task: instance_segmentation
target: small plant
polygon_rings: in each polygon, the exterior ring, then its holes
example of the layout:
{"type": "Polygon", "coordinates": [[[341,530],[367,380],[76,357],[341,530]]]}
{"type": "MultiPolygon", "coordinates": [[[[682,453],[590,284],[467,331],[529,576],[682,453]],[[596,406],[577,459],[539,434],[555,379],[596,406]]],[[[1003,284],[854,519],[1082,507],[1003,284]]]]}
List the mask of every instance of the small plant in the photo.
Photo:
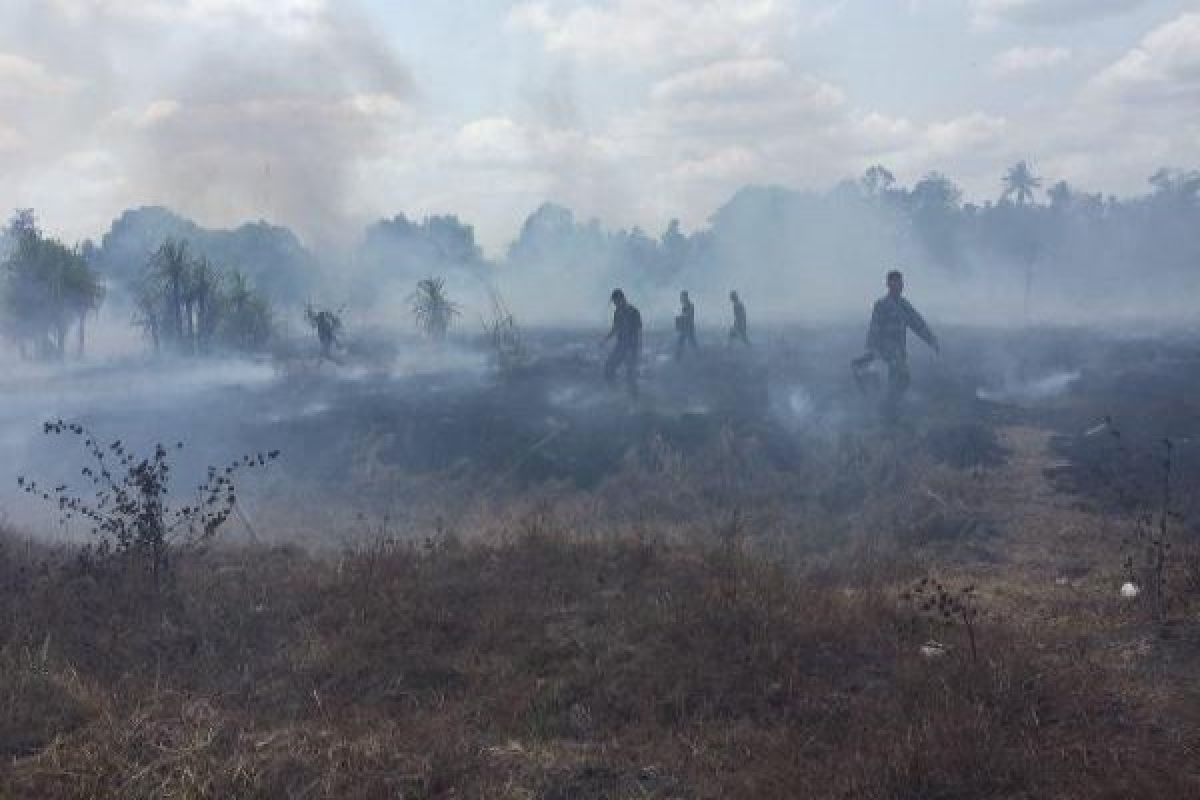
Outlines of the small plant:
{"type": "MultiPolygon", "coordinates": [[[[98,541],[85,552],[85,559],[105,560],[109,556],[123,557],[147,567],[157,583],[170,566],[170,551],[173,545],[198,543],[212,538],[231,515],[236,503],[235,474],[241,470],[264,466],[279,457],[279,451],[246,455],[224,467],[208,466],[206,478],[198,487],[194,503],[173,507],[170,490],[172,471],[166,446],[157,443],[151,456],[139,457],[121,439],[105,444],[80,424],[58,420],[44,423],[43,432],[47,435],[65,435],[79,437],[92,462],[81,469],[81,476],[91,483],[94,491],[76,494],[66,483],[47,489],[21,475],[17,485],[29,494],[57,504],[64,522],[77,518],[91,522],[90,532],[98,541]]],[[[173,448],[180,451],[185,446],[180,441],[173,448]]]]}
{"type": "Polygon", "coordinates": [[[454,319],[462,314],[460,307],[449,299],[445,289],[445,281],[441,278],[429,277],[419,281],[410,299],[413,316],[418,328],[429,338],[440,341],[444,339],[454,319]]]}
{"type": "Polygon", "coordinates": [[[910,604],[917,615],[934,625],[949,627],[960,624],[966,632],[973,662],[978,662],[978,656],[976,623],[979,615],[974,585],[968,585],[956,590],[928,577],[924,577],[901,595],[901,599],[910,604]]]}
{"type": "Polygon", "coordinates": [[[1182,515],[1174,509],[1173,489],[1174,443],[1169,437],[1161,439],[1162,455],[1159,462],[1160,474],[1158,486],[1146,485],[1139,488],[1134,481],[1137,474],[1132,454],[1123,441],[1121,433],[1113,424],[1111,418],[1106,417],[1104,424],[1113,440],[1119,457],[1113,465],[1111,482],[1119,505],[1133,510],[1133,533],[1121,542],[1126,553],[1123,566],[1128,581],[1136,587],[1145,587],[1154,619],[1160,623],[1166,622],[1169,609],[1169,579],[1172,545],[1170,540],[1171,522],[1182,520],[1182,515]],[[1156,488],[1157,504],[1153,497],[1156,488]]]}
{"type": "Polygon", "coordinates": [[[1156,513],[1147,508],[1136,516],[1134,535],[1132,541],[1142,552],[1143,557],[1140,571],[1135,561],[1135,553],[1128,553],[1124,566],[1129,579],[1136,585],[1142,582],[1147,590],[1155,620],[1161,623],[1166,621],[1168,610],[1168,569],[1172,546],[1170,540],[1170,522],[1180,517],[1172,508],[1172,479],[1174,444],[1168,437],[1162,440],[1163,450],[1159,505],[1156,513]]]}
{"type": "Polygon", "coordinates": [[[521,329],[498,291],[491,290],[492,313],[490,319],[484,318],[482,323],[485,335],[498,367],[503,374],[510,374],[527,364],[528,356],[521,329]]]}

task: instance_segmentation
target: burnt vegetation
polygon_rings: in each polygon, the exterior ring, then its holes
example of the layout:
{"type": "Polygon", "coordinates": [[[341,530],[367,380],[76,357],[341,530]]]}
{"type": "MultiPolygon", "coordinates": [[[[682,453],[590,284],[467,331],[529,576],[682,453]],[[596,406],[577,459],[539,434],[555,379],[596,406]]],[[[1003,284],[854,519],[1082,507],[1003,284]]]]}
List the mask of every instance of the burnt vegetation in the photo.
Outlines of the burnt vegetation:
{"type": "MultiPolygon", "coordinates": [[[[1017,457],[952,465],[939,455],[940,430],[962,431],[959,423],[921,422],[915,431],[811,440],[784,460],[772,452],[761,429],[733,422],[668,433],[646,418],[619,461],[582,486],[526,479],[485,486],[477,469],[465,478],[486,500],[477,519],[457,514],[442,493],[426,500],[440,514],[427,525],[385,518],[339,549],[241,544],[216,539],[235,503],[233,476],[276,459],[268,450],[210,469],[196,501],[168,510],[169,456],[188,452],[162,445],[139,458],[122,442],[103,442],[75,423],[52,421],[45,430],[83,443],[98,500],[76,501],[65,487],[26,489],[95,525],[95,534],[115,542],[109,559],[137,559],[138,569],[96,569],[72,546],[52,547],[6,534],[0,547],[0,675],[0,791],[19,796],[619,797],[1071,797],[1188,796],[1197,789],[1195,717],[1186,707],[1163,709],[1152,697],[1182,687],[1113,662],[1114,647],[1144,630],[1144,614],[1110,600],[1119,565],[1098,563],[1084,598],[1020,590],[1024,566],[1010,562],[1001,578],[986,568],[1019,545],[982,536],[969,521],[995,517],[986,489],[1017,457]],[[166,580],[147,580],[158,541],[166,580]]],[[[959,396],[959,414],[980,412],[968,396],[959,396]]]]}
{"type": "Polygon", "coordinates": [[[6,791],[35,796],[380,796],[703,797],[758,796],[860,797],[1167,796],[1186,796],[1195,786],[1187,742],[1157,734],[1091,660],[1039,654],[1019,628],[979,621],[987,645],[974,657],[965,646],[932,661],[917,650],[922,640],[884,593],[835,591],[755,558],[646,540],[583,542],[531,523],[492,545],[434,537],[423,545],[385,540],[332,561],[288,549],[210,554],[182,564],[173,602],[149,615],[134,602],[118,606],[107,587],[86,583],[55,554],[34,546],[5,545],[7,666],[0,687],[6,791]]]}
{"type": "MultiPolygon", "coordinates": [[[[998,200],[974,206],[941,174],[902,188],[883,166],[823,194],[748,187],[718,211],[706,231],[606,231],[550,204],[532,214],[500,266],[485,260],[470,227],[451,215],[370,225],[354,257],[352,326],[331,308],[300,305],[317,265],[288,232],[262,224],[213,233],[157,208],[124,214],[99,247],[67,248],[19,213],[5,234],[4,331],[26,357],[60,358],[104,298],[108,273],[152,345],[194,371],[161,357],[113,404],[50,420],[21,465],[20,496],[60,521],[58,540],[0,530],[0,797],[776,798],[1113,798],[1199,795],[1200,551],[1195,493],[1200,372],[1193,341],[1094,336],[1088,331],[937,328],[948,346],[939,362],[913,352],[913,394],[898,422],[881,423],[879,382],[854,382],[861,328],[769,326],[753,315],[752,347],[732,347],[701,289],[699,351],[681,364],[670,358],[675,334],[651,316],[654,293],[690,274],[722,277],[749,264],[776,264],[815,241],[860,263],[884,252],[954,275],[982,265],[1020,281],[1026,314],[1046,285],[1069,285],[1074,264],[1120,273],[1151,229],[1176,237],[1164,251],[1194,254],[1195,174],[1164,170],[1146,196],[1118,202],[1055,183],[1040,204],[1041,178],[1024,162],[1006,170],[998,200]],[[647,316],[638,400],[603,388],[596,331],[525,326],[498,292],[475,279],[503,266],[541,282],[547,269],[622,280],[647,316]],[[391,286],[407,333],[370,331],[368,302],[391,286]],[[188,379],[233,351],[256,385],[188,379]],[[286,305],[316,333],[323,357],[314,363],[311,331],[286,342],[286,305]],[[457,323],[481,311],[482,330],[457,323]]],[[[1147,267],[1171,282],[1187,278],[1173,255],[1147,267]]]]}

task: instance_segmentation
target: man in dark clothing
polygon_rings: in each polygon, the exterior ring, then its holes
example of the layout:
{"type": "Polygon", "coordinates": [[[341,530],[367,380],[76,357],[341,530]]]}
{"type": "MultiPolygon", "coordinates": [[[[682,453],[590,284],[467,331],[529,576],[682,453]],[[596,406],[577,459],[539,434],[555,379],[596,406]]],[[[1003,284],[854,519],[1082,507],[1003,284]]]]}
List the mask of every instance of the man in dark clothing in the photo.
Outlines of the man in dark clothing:
{"type": "Polygon", "coordinates": [[[745,306],[741,301],[736,291],[731,291],[730,298],[733,307],[734,323],[729,335],[729,342],[737,340],[749,346],[747,331],[747,318],[745,306]]]}
{"type": "Polygon", "coordinates": [[[876,358],[882,359],[888,365],[888,388],[883,407],[885,416],[894,419],[899,411],[899,405],[910,383],[910,375],[908,367],[906,335],[909,328],[939,355],[940,347],[937,339],[921,316],[903,295],[904,283],[902,273],[895,270],[888,273],[886,281],[888,293],[875,303],[867,337],[867,354],[855,362],[856,367],[863,366],[876,358]]]}
{"type": "Polygon", "coordinates": [[[603,341],[607,342],[615,337],[616,343],[605,365],[605,378],[610,384],[615,382],[618,369],[624,366],[627,386],[631,396],[636,397],[638,392],[637,383],[637,373],[640,357],[642,333],[642,323],[640,312],[629,302],[620,288],[612,290],[611,301],[615,307],[612,328],[603,341]]]}
{"type": "Polygon", "coordinates": [[[681,360],[686,346],[690,346],[694,352],[698,348],[695,330],[695,310],[687,291],[683,291],[680,296],[681,308],[681,314],[676,317],[676,328],[678,335],[676,354],[676,360],[681,360]]]}
{"type": "Polygon", "coordinates": [[[327,310],[321,310],[313,315],[312,320],[317,332],[323,358],[332,359],[332,352],[337,343],[337,332],[340,327],[340,321],[336,314],[327,310]]]}

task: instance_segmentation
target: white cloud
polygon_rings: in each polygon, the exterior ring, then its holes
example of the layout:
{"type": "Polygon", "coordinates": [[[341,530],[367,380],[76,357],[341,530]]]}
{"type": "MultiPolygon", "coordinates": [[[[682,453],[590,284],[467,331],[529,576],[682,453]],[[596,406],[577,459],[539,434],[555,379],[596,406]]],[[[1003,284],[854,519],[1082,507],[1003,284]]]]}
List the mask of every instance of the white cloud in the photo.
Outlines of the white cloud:
{"type": "Polygon", "coordinates": [[[1003,23],[1026,25],[1061,25],[1085,22],[1128,11],[1144,4],[1147,0],[971,0],[975,24],[987,26],[1003,23]]]}
{"type": "Polygon", "coordinates": [[[39,94],[62,94],[80,87],[83,83],[77,79],[54,74],[43,64],[23,56],[11,53],[0,52],[0,96],[18,97],[39,94]]]}
{"type": "Polygon", "coordinates": [[[651,88],[649,113],[669,128],[691,130],[702,135],[717,136],[733,133],[740,135],[769,137],[786,128],[794,129],[826,122],[842,108],[846,97],[840,88],[810,75],[796,73],[784,62],[774,59],[723,61],[675,74],[657,83],[651,88]]]}
{"type": "MultiPolygon", "coordinates": [[[[520,3],[509,13],[506,33],[553,56],[528,60],[532,83],[564,77],[550,113],[529,106],[526,95],[461,90],[477,77],[421,64],[422,73],[437,74],[437,92],[419,93],[377,19],[354,14],[357,5],[315,0],[9,0],[26,6],[0,24],[0,199],[7,206],[47,203],[47,223],[69,236],[98,233],[124,205],[163,202],[213,225],[266,216],[310,235],[383,214],[455,212],[476,225],[492,253],[502,250],[530,209],[547,199],[567,203],[581,216],[654,230],[675,215],[695,227],[745,182],[824,188],[879,161],[907,183],[936,168],[960,183],[972,199],[996,196],[1003,167],[1021,158],[1035,159],[1046,176],[1117,191],[1136,190],[1159,163],[1192,164],[1200,150],[1200,54],[1200,14],[1185,14],[1149,33],[1128,54],[1115,53],[1082,92],[1047,71],[1072,59],[1089,64],[1102,47],[1014,47],[995,56],[987,67],[993,76],[1041,71],[1047,89],[1017,101],[968,75],[959,88],[979,90],[974,100],[922,114],[900,96],[891,108],[865,101],[857,89],[863,80],[884,83],[879,70],[944,69],[925,35],[897,30],[898,46],[930,50],[901,64],[862,57],[844,47],[810,47],[805,33],[829,25],[842,5],[814,0],[548,0],[520,3]],[[20,99],[4,93],[36,86],[42,89],[20,99]],[[596,81],[606,86],[599,98],[584,94],[596,81]]],[[[1050,2],[1043,0],[970,0],[974,19],[1029,25],[1082,20],[1137,5],[1129,0],[1050,2]]]]}
{"type": "Polygon", "coordinates": [[[0,124],[0,153],[9,150],[15,150],[23,144],[23,138],[15,129],[0,124]]]}
{"type": "Polygon", "coordinates": [[[506,117],[491,117],[471,121],[459,129],[453,141],[453,154],[466,163],[478,165],[498,165],[515,166],[525,163],[529,156],[529,137],[524,129],[513,120],[506,117]]]}
{"type": "Polygon", "coordinates": [[[798,3],[781,0],[618,0],[602,5],[554,3],[540,0],[520,3],[509,13],[508,26],[540,35],[546,51],[592,62],[608,62],[631,68],[754,56],[774,51],[779,42],[800,31],[826,27],[836,16],[842,3],[798,3]]]}
{"type": "Polygon", "coordinates": [[[145,128],[161,123],[177,113],[180,107],[179,103],[173,100],[157,100],[146,106],[135,118],[134,123],[136,127],[145,128]]]}
{"type": "Polygon", "coordinates": [[[1136,47],[1094,77],[1087,88],[1092,98],[1105,98],[1129,101],[1182,100],[1200,101],[1200,13],[1186,13],[1148,33],[1136,47]]]}
{"type": "Polygon", "coordinates": [[[410,73],[385,39],[350,5],[319,0],[272,0],[250,3],[227,0],[15,0],[22,4],[5,11],[0,31],[0,116],[6,127],[0,158],[6,204],[24,204],[71,183],[71,173],[96,190],[85,203],[81,192],[57,193],[55,221],[70,233],[92,233],[128,204],[164,203],[212,225],[265,217],[293,226],[311,238],[331,239],[343,232],[360,166],[383,156],[394,140],[393,130],[415,127],[415,92],[410,73]],[[62,92],[86,85],[64,102],[62,92]],[[22,87],[24,97],[11,99],[12,87],[22,87]]]}
{"type": "Polygon", "coordinates": [[[673,75],[656,83],[652,88],[652,97],[658,100],[674,100],[721,96],[735,96],[742,97],[775,88],[781,80],[786,79],[789,71],[787,65],[780,60],[771,58],[761,58],[715,62],[702,67],[673,75]]]}
{"type": "Polygon", "coordinates": [[[1063,47],[1042,47],[1018,46],[999,53],[992,59],[990,70],[995,76],[1005,76],[1038,71],[1061,65],[1071,58],[1071,51],[1063,47]]]}
{"type": "Polygon", "coordinates": [[[250,2],[243,0],[48,0],[47,5],[52,6],[62,17],[75,23],[98,19],[117,19],[132,23],[158,24],[220,25],[230,23],[267,25],[282,33],[293,33],[316,24],[328,9],[328,0],[257,0],[250,2]]]}
{"type": "Polygon", "coordinates": [[[724,187],[729,181],[743,180],[748,176],[759,175],[766,165],[762,154],[749,147],[743,146],[729,146],[706,153],[684,157],[672,168],[672,178],[683,183],[689,183],[695,181],[720,181],[724,187]]]}
{"type": "Polygon", "coordinates": [[[1004,138],[1009,126],[1005,118],[986,114],[982,112],[976,112],[945,121],[931,123],[925,130],[924,139],[933,156],[948,160],[968,153],[977,156],[989,151],[994,151],[1005,142],[1004,138]]]}

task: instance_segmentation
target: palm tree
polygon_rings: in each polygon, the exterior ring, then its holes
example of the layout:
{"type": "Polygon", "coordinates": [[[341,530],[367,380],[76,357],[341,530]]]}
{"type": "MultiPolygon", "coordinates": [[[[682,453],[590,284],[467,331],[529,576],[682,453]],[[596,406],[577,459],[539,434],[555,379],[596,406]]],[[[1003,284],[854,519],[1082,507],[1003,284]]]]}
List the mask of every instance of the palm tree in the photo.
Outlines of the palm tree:
{"type": "Polygon", "coordinates": [[[203,256],[191,264],[187,274],[184,298],[187,326],[193,352],[205,351],[216,328],[218,306],[218,296],[222,277],[219,271],[207,258],[203,256]]]}
{"type": "Polygon", "coordinates": [[[881,165],[876,164],[868,168],[864,173],[861,180],[861,184],[868,197],[877,198],[882,196],[895,184],[895,178],[893,173],[881,165]]]}
{"type": "Polygon", "coordinates": [[[85,349],[86,327],[86,319],[89,314],[98,310],[106,294],[106,289],[96,272],[90,268],[83,256],[77,251],[72,251],[71,257],[64,262],[62,280],[65,309],[75,317],[77,326],[77,356],[82,357],[85,349]]]}
{"type": "Polygon", "coordinates": [[[1032,227],[1036,217],[1026,211],[1027,205],[1033,202],[1034,191],[1041,186],[1041,179],[1034,175],[1027,162],[1022,160],[1009,169],[1004,176],[1005,189],[1002,198],[1004,200],[1015,199],[1016,206],[1023,212],[1018,215],[1016,220],[1020,226],[1019,241],[1025,268],[1024,307],[1025,319],[1029,321],[1034,280],[1034,268],[1038,253],[1038,244],[1032,227]]]}
{"type": "Polygon", "coordinates": [[[19,211],[9,226],[8,235],[16,244],[4,263],[2,290],[0,295],[5,313],[5,332],[16,341],[23,355],[31,351],[38,356],[65,357],[68,332],[73,323],[78,325],[79,351],[83,351],[86,315],[99,307],[104,295],[104,289],[97,274],[91,269],[79,248],[69,248],[56,239],[43,236],[31,211],[19,211]]]}
{"type": "Polygon", "coordinates": [[[1059,210],[1066,209],[1071,200],[1072,194],[1071,186],[1065,181],[1059,180],[1050,187],[1047,192],[1052,208],[1059,210]]]}
{"type": "Polygon", "coordinates": [[[160,287],[165,309],[163,322],[166,326],[164,333],[178,344],[185,339],[184,319],[186,288],[190,266],[186,240],[180,241],[168,237],[153,255],[149,266],[151,275],[160,287]]]}
{"type": "Polygon", "coordinates": [[[1005,187],[1003,199],[1015,198],[1016,204],[1022,207],[1033,200],[1034,190],[1041,186],[1041,179],[1035,176],[1026,161],[1022,160],[1008,170],[1003,179],[1005,187]]]}
{"type": "Polygon", "coordinates": [[[271,336],[272,315],[270,305],[264,296],[252,287],[244,274],[236,269],[227,275],[227,287],[221,298],[223,310],[220,321],[222,339],[227,345],[239,350],[252,351],[264,345],[271,336]]]}
{"type": "Polygon", "coordinates": [[[435,340],[444,339],[454,318],[462,314],[458,305],[450,300],[445,291],[445,282],[442,278],[429,277],[418,282],[416,290],[410,297],[413,315],[417,325],[426,335],[435,340]]]}
{"type": "Polygon", "coordinates": [[[142,328],[144,332],[150,339],[156,353],[160,350],[162,330],[162,297],[160,288],[151,276],[145,276],[136,286],[134,292],[134,308],[133,323],[142,328]]]}

